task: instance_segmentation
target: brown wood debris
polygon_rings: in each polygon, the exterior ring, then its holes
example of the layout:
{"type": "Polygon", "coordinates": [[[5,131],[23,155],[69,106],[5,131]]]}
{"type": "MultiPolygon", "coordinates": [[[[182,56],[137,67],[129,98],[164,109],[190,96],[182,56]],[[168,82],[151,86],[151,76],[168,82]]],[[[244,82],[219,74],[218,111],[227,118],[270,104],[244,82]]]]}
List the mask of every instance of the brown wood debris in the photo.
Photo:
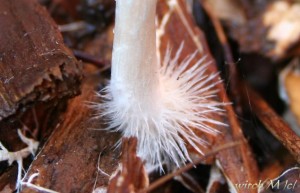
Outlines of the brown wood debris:
{"type": "Polygon", "coordinates": [[[294,167],[284,171],[281,175],[276,178],[272,179],[269,179],[265,181],[261,184],[262,186],[260,190],[261,193],[270,193],[274,192],[287,193],[293,193],[300,192],[300,186],[299,182],[300,176],[300,168],[298,167],[294,167]]]}
{"type": "MultiPolygon", "coordinates": [[[[62,100],[58,103],[54,103],[52,102],[45,104],[44,103],[35,105],[34,108],[29,109],[20,116],[12,118],[8,121],[0,121],[0,142],[10,151],[15,152],[20,150],[26,147],[26,144],[23,143],[17,133],[17,129],[19,129],[25,134],[27,134],[27,136],[40,142],[41,146],[43,145],[57,124],[60,118],[59,117],[60,113],[64,110],[66,106],[66,100],[62,100]]],[[[6,186],[13,190],[15,189],[17,172],[17,164],[15,163],[10,167],[6,168],[5,166],[6,162],[0,162],[0,191],[6,186]]],[[[26,171],[34,156],[28,156],[28,158],[24,159],[23,165],[26,171]]]]}
{"type": "Polygon", "coordinates": [[[280,116],[279,117],[275,111],[271,108],[269,106],[260,96],[249,88],[248,87],[247,91],[249,92],[245,93],[245,99],[249,97],[251,107],[260,120],[273,135],[286,147],[298,162],[299,164],[300,162],[300,138],[287,124],[280,116]],[[247,93],[249,95],[248,96],[246,96],[247,93]]]}
{"type": "MultiPolygon", "coordinates": [[[[91,175],[95,178],[96,165],[98,160],[96,152],[85,155],[91,145],[103,140],[107,142],[109,136],[114,138],[109,143],[111,147],[116,140],[116,135],[110,135],[96,131],[90,132],[86,128],[95,127],[93,124],[100,124],[90,120],[90,109],[80,105],[85,101],[89,101],[93,100],[93,90],[98,81],[94,80],[91,87],[91,81],[85,81],[82,90],[82,95],[71,101],[63,121],[51,137],[30,168],[27,178],[34,173],[39,172],[41,177],[34,180],[34,183],[47,188],[59,191],[66,192],[74,191],[80,187],[85,187],[84,192],[90,190],[92,184],[91,178],[87,179],[87,176],[91,175]],[[56,181],[50,180],[55,176],[56,181]],[[84,172],[84,175],[75,175],[84,172]],[[92,137],[93,134],[100,137],[92,137]],[[87,160],[94,160],[88,163],[87,160]],[[85,145],[82,145],[83,140],[85,145]],[[80,112],[79,114],[74,112],[80,112]]],[[[166,50],[167,41],[175,51],[184,40],[185,48],[182,53],[181,60],[196,50],[200,51],[197,60],[204,55],[208,55],[208,60],[213,60],[210,55],[202,33],[198,30],[185,8],[185,4],[181,0],[175,7],[169,7],[165,1],[159,1],[159,21],[161,22],[164,16],[169,12],[169,19],[164,28],[164,33],[161,37],[161,52],[163,57],[166,50]]],[[[221,168],[228,180],[232,183],[241,183],[247,180],[256,180],[256,166],[249,149],[245,142],[241,147],[224,150],[217,155],[221,168]],[[230,170],[234,167],[241,169],[230,170]]],[[[235,119],[228,120],[225,115],[214,118],[231,125],[236,130],[232,131],[229,127],[218,128],[223,133],[216,138],[201,133],[204,139],[208,140],[211,144],[220,145],[236,140],[240,140],[244,138],[235,119]]],[[[222,85],[218,85],[218,89],[223,93],[218,96],[227,102],[226,95],[222,85]]],[[[191,149],[190,152],[195,159],[202,157],[191,149]]],[[[217,71],[215,65],[209,67],[210,74],[217,71]]],[[[105,187],[107,179],[99,183],[96,187],[105,187]]],[[[111,175],[112,170],[108,171],[107,166],[103,166],[104,170],[111,175]]],[[[233,112],[229,105],[225,107],[227,112],[233,112]]],[[[110,155],[116,156],[117,152],[112,151],[110,155]]],[[[131,169],[123,162],[125,169],[131,169]]],[[[215,146],[211,146],[205,151],[207,152],[215,146]]],[[[30,189],[24,189],[24,192],[30,192],[30,189]]],[[[103,145],[96,149],[103,150],[103,145]]],[[[133,174],[140,175],[136,170],[133,174]]],[[[206,162],[212,162],[207,159],[206,162]]],[[[113,180],[110,184],[114,184],[113,180]]]]}
{"type": "Polygon", "coordinates": [[[281,97],[287,104],[290,108],[291,113],[292,112],[290,124],[291,126],[298,135],[300,135],[300,90],[298,89],[300,82],[300,60],[299,58],[295,58],[289,63],[287,67],[280,72],[280,93],[281,97]]]}
{"type": "MultiPolygon", "coordinates": [[[[68,24],[77,23],[79,18],[88,26],[93,25],[95,34],[85,37],[79,31],[63,32],[65,41],[73,48],[72,52],[66,47],[56,25],[45,10],[34,0],[0,0],[0,121],[0,140],[10,151],[18,150],[24,147],[17,134],[16,129],[28,126],[27,135],[40,141],[42,145],[35,159],[28,158],[23,162],[28,171],[23,182],[27,182],[31,177],[38,174],[31,182],[34,185],[62,193],[80,192],[85,193],[143,193],[147,192],[158,193],[201,192],[220,193],[258,193],[258,188],[242,188],[243,184],[254,184],[264,180],[280,179],[279,187],[284,187],[285,183],[294,183],[293,189],[283,188],[278,191],[285,193],[299,191],[299,167],[290,168],[300,162],[300,139],[266,100],[247,83],[242,79],[240,71],[247,61],[235,62],[241,52],[255,52],[273,59],[281,59],[299,55],[299,34],[295,33],[287,39],[272,39],[271,31],[282,22],[295,22],[296,13],[290,14],[283,8],[283,17],[279,17],[273,12],[275,8],[273,3],[284,1],[216,0],[158,0],[157,15],[157,31],[160,55],[162,61],[169,46],[172,50],[171,59],[184,41],[184,47],[179,58],[179,62],[197,51],[193,63],[205,56],[207,61],[212,61],[206,73],[210,74],[218,72],[217,64],[229,72],[216,77],[210,84],[224,77],[224,82],[216,86],[218,93],[212,100],[232,104],[223,106],[223,114],[209,114],[208,117],[229,125],[216,127],[221,132],[216,136],[198,131],[194,132],[209,143],[203,148],[203,156],[189,146],[188,150],[193,162],[162,175],[155,171],[148,175],[144,168],[148,160],[141,160],[136,154],[138,140],[134,138],[122,138],[120,133],[105,131],[105,121],[94,118],[96,111],[89,106],[90,102],[101,102],[95,93],[106,85],[110,73],[108,69],[110,64],[113,38],[113,25],[104,25],[112,20],[114,1],[108,0],[87,1],[71,0],[39,0],[49,7],[49,11],[58,23],[68,24]],[[193,17],[193,9],[205,15],[204,21],[211,22],[213,30],[204,35],[205,26],[200,29],[196,24],[197,16],[193,17]],[[78,93],[81,73],[85,74],[80,89],[81,95],[67,101],[68,97],[78,93]],[[72,53],[86,62],[82,69],[72,53]],[[212,46],[210,41],[214,38],[218,40],[219,48],[212,46]],[[230,37],[235,39],[239,45],[231,44],[230,37]],[[218,50],[222,52],[222,56],[213,56],[218,50]],[[108,20],[97,21],[105,16],[108,20]],[[122,147],[116,146],[119,141],[122,147]],[[267,142],[259,141],[258,137],[267,142]],[[198,5],[202,10],[196,10],[198,5]]],[[[8,168],[7,163],[0,162],[0,192],[13,192],[15,185],[17,163],[8,168]]],[[[296,115],[298,98],[297,91],[298,71],[294,67],[291,74],[290,70],[283,83],[286,87],[287,94],[293,102],[291,109],[296,115]]],[[[40,191],[23,184],[22,193],[31,193],[40,191]]],[[[285,8],[290,9],[299,2],[287,0],[285,8]]],[[[273,191],[268,186],[261,193],[269,193],[273,191]]],[[[263,65],[261,61],[253,69],[263,65]]],[[[272,68],[276,65],[270,65],[265,68],[272,68]]]]}
{"type": "Polygon", "coordinates": [[[296,1],[288,1],[284,0],[276,1],[252,1],[242,0],[244,1],[236,0],[205,0],[210,4],[217,15],[224,23],[229,31],[229,33],[238,43],[242,52],[257,52],[276,60],[298,55],[299,55],[300,45],[300,3],[296,1]]]}
{"type": "Polygon", "coordinates": [[[121,166],[117,170],[113,177],[110,181],[107,192],[110,193],[133,193],[146,188],[149,184],[148,174],[146,172],[144,167],[143,162],[136,154],[137,140],[136,138],[122,138],[122,151],[121,166]]]}
{"type": "MultiPolygon", "coordinates": [[[[255,113],[258,118],[275,137],[285,146],[299,163],[300,148],[299,144],[300,140],[299,136],[294,132],[292,130],[272,108],[252,89],[241,80],[235,68],[234,62],[232,57],[232,53],[228,42],[219,20],[215,16],[216,13],[211,9],[211,5],[207,4],[204,1],[203,5],[206,11],[211,18],[212,22],[215,27],[218,37],[223,49],[226,59],[229,64],[229,73],[233,80],[234,87],[230,89],[232,96],[236,96],[236,90],[243,94],[242,98],[244,103],[249,103],[251,109],[255,113]]],[[[271,175],[279,171],[282,171],[282,165],[280,169],[277,164],[277,170],[267,171],[273,165],[269,165],[261,174],[262,179],[269,180],[263,175],[271,175]]],[[[294,182],[297,177],[295,178],[288,179],[294,182]]],[[[238,106],[242,104],[238,103],[235,105],[238,106]]],[[[299,167],[297,170],[299,174],[299,167]]],[[[293,191],[296,189],[292,187],[293,191]]],[[[242,96],[238,96],[239,99],[242,96]]]]}
{"type": "MultiPolygon", "coordinates": [[[[26,180],[34,173],[40,173],[33,183],[43,187],[62,192],[92,192],[93,187],[107,187],[109,176],[116,169],[118,161],[119,153],[114,146],[119,139],[119,135],[115,133],[113,134],[109,132],[101,130],[96,130],[104,127],[99,120],[92,119],[94,113],[86,103],[90,101],[95,101],[95,91],[100,83],[99,78],[91,74],[85,74],[89,77],[83,82],[81,95],[71,100],[64,116],[63,120],[53,133],[41,151],[33,162],[27,174],[26,180]]],[[[27,193],[31,193],[35,191],[25,187],[22,192],[27,193]]]]}
{"type": "MultiPolygon", "coordinates": [[[[215,16],[215,14],[219,14],[219,12],[214,12],[211,8],[212,5],[207,4],[204,1],[203,5],[207,13],[211,19],[215,28],[217,34],[220,42],[222,46],[226,61],[229,63],[229,73],[233,83],[234,87],[230,89],[232,96],[240,98],[242,96],[236,96],[236,91],[239,91],[239,93],[244,92],[244,103],[249,102],[250,107],[256,115],[260,120],[273,135],[285,146],[299,163],[300,148],[299,143],[299,136],[295,133],[290,128],[259,95],[248,86],[241,81],[239,76],[235,68],[234,62],[232,57],[232,53],[228,42],[219,20],[215,16]]],[[[263,192],[265,193],[277,191],[284,192],[290,192],[299,191],[300,186],[298,184],[299,175],[299,171],[300,171],[298,167],[288,170],[288,171],[292,170],[292,175],[287,175],[287,177],[284,176],[273,180],[269,177],[283,170],[283,166],[275,162],[264,169],[264,170],[259,176],[264,180],[256,181],[256,188],[259,192],[263,192]],[[259,185],[265,186],[265,190],[259,185]]],[[[288,160],[285,167],[288,167],[291,163],[290,164],[288,160]]],[[[238,103],[235,105],[238,106],[242,104],[238,103]]],[[[291,84],[288,86],[292,86],[295,84],[291,84]]],[[[295,104],[293,106],[295,109],[295,104]]],[[[286,84],[285,82],[282,84],[286,84]]],[[[246,184],[246,186],[250,183],[246,184]]]]}
{"type": "Polygon", "coordinates": [[[12,115],[22,108],[32,103],[43,102],[68,96],[72,96],[78,93],[80,75],[79,64],[71,52],[63,43],[62,37],[57,28],[57,26],[44,8],[39,5],[35,0],[26,0],[22,1],[14,0],[9,1],[1,0],[0,3],[0,93],[0,120],[12,115]]]}
{"type": "MultiPolygon", "coordinates": [[[[228,105],[224,107],[227,116],[221,117],[215,117],[213,118],[229,124],[229,127],[218,128],[222,133],[214,139],[208,139],[212,136],[201,134],[202,137],[213,143],[212,149],[217,145],[225,144],[234,141],[243,140],[244,144],[237,148],[221,151],[216,157],[220,167],[224,173],[228,181],[233,184],[242,183],[246,181],[255,182],[258,176],[258,170],[249,146],[243,135],[241,128],[235,116],[232,106],[228,105]],[[237,168],[234,170],[231,168],[237,168]]],[[[186,11],[183,1],[177,1],[179,2],[178,6],[174,6],[174,10],[169,10],[166,1],[160,1],[158,12],[159,16],[159,21],[171,11],[169,22],[165,26],[165,33],[162,37],[161,49],[162,56],[164,55],[166,48],[165,46],[169,44],[175,51],[183,40],[185,44],[183,54],[183,58],[197,50],[200,52],[196,59],[200,59],[204,55],[208,57],[208,61],[214,61],[210,54],[203,34],[195,25],[191,17],[186,11]]],[[[219,91],[219,100],[225,102],[229,102],[229,100],[222,84],[217,86],[219,91]]],[[[209,68],[210,73],[217,72],[216,65],[210,65],[209,68]]],[[[254,192],[255,190],[247,189],[242,191],[246,192],[254,192]]],[[[194,151],[190,150],[190,154],[194,151]]],[[[213,81],[217,81],[217,77],[216,79],[213,81]]]]}

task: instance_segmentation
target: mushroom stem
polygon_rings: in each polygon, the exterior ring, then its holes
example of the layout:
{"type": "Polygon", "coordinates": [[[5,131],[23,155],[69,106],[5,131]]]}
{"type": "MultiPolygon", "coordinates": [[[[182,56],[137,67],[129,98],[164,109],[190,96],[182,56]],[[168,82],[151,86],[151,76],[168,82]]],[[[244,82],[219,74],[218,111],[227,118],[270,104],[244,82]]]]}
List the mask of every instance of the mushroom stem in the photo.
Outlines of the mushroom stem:
{"type": "Polygon", "coordinates": [[[156,40],[155,17],[157,0],[117,0],[115,30],[111,77],[111,81],[98,95],[103,99],[102,103],[95,105],[99,112],[99,117],[107,121],[107,129],[122,132],[123,136],[128,137],[135,136],[138,140],[137,154],[151,167],[159,166],[162,171],[164,163],[169,168],[175,166],[179,167],[187,161],[191,161],[186,145],[192,146],[198,153],[202,153],[201,147],[208,144],[198,135],[199,131],[214,135],[220,132],[211,125],[225,125],[211,117],[211,113],[219,113],[223,104],[214,100],[215,86],[220,80],[215,81],[218,75],[206,72],[209,62],[205,62],[205,57],[192,64],[198,52],[188,55],[182,62],[178,62],[183,48],[183,43],[172,59],[170,50],[167,51],[163,62],[159,61],[156,50],[156,40]]]}
{"type": "Polygon", "coordinates": [[[155,17],[157,0],[116,0],[116,11],[115,32],[114,40],[112,61],[111,82],[111,89],[113,100],[120,100],[121,104],[125,100],[131,104],[135,104],[137,108],[152,110],[158,105],[154,103],[160,98],[159,66],[156,54],[156,44],[155,17]]]}

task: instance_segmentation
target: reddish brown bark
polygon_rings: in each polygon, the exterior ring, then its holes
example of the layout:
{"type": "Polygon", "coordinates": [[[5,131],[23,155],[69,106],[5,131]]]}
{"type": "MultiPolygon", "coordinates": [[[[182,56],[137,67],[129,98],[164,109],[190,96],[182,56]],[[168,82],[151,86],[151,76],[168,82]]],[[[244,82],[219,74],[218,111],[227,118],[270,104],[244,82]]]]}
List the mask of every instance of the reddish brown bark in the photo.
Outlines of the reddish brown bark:
{"type": "Polygon", "coordinates": [[[78,93],[78,89],[80,77],[79,63],[74,57],[72,53],[63,43],[63,39],[54,22],[50,17],[46,10],[42,7],[34,0],[26,0],[22,1],[12,0],[11,1],[1,0],[0,3],[0,81],[0,120],[4,119],[30,104],[40,102],[44,102],[53,99],[59,99],[68,96],[72,96],[78,93]]]}

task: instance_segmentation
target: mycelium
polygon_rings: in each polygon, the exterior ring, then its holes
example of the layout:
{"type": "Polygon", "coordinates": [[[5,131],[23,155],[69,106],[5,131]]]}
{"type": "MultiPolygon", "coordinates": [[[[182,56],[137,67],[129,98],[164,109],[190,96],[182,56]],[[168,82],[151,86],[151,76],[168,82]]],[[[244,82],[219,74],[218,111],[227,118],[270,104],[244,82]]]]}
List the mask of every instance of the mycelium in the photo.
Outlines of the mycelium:
{"type": "Polygon", "coordinates": [[[149,166],[157,166],[162,169],[164,163],[168,167],[181,165],[187,161],[191,161],[186,145],[188,143],[201,154],[201,147],[207,143],[193,131],[200,130],[209,134],[215,134],[219,132],[209,125],[216,124],[223,124],[207,117],[211,112],[219,112],[222,104],[212,100],[215,92],[213,88],[218,82],[212,83],[218,74],[207,75],[206,69],[209,64],[204,62],[205,58],[198,61],[189,68],[197,53],[192,54],[179,63],[179,59],[183,45],[179,49],[173,59],[169,50],[166,55],[163,62],[159,61],[156,50],[156,36],[155,17],[157,0],[116,0],[116,16],[114,34],[114,39],[111,74],[111,82],[98,94],[104,101],[97,105],[100,117],[107,121],[108,129],[121,132],[125,136],[135,136],[138,140],[138,154],[149,166]]]}
{"type": "Polygon", "coordinates": [[[30,155],[30,154],[34,155],[38,148],[39,144],[40,143],[32,139],[28,138],[24,135],[22,133],[19,129],[18,131],[18,134],[22,142],[23,142],[28,145],[27,147],[21,150],[15,152],[11,152],[6,149],[2,144],[0,141],[0,162],[5,161],[7,161],[9,165],[16,161],[18,165],[18,173],[16,185],[17,192],[20,192],[21,188],[22,180],[21,181],[22,175],[23,163],[23,159],[24,159],[30,155]]]}

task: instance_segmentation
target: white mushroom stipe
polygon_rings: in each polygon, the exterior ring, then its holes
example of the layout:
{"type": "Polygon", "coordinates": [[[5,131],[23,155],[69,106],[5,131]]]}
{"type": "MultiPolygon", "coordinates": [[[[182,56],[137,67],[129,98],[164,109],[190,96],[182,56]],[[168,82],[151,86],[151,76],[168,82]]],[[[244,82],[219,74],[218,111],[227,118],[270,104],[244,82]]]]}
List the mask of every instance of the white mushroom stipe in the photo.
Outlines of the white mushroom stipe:
{"type": "Polygon", "coordinates": [[[158,166],[162,172],[164,163],[169,168],[175,165],[179,167],[187,161],[191,160],[185,144],[189,143],[197,152],[202,153],[201,148],[208,143],[193,132],[198,130],[211,134],[217,134],[218,131],[209,125],[225,125],[218,121],[210,118],[212,113],[220,113],[223,103],[218,102],[213,99],[216,92],[213,87],[221,81],[213,82],[219,74],[210,74],[206,71],[209,64],[203,58],[192,65],[198,52],[192,54],[179,63],[179,59],[183,48],[182,44],[173,59],[171,53],[169,48],[162,64],[157,60],[156,49],[155,18],[156,0],[117,0],[114,45],[113,51],[111,80],[107,87],[97,94],[102,98],[102,102],[96,105],[99,117],[106,121],[108,130],[121,132],[125,137],[134,136],[138,138],[138,147],[137,152],[138,156],[145,160],[148,166],[158,166]]]}

